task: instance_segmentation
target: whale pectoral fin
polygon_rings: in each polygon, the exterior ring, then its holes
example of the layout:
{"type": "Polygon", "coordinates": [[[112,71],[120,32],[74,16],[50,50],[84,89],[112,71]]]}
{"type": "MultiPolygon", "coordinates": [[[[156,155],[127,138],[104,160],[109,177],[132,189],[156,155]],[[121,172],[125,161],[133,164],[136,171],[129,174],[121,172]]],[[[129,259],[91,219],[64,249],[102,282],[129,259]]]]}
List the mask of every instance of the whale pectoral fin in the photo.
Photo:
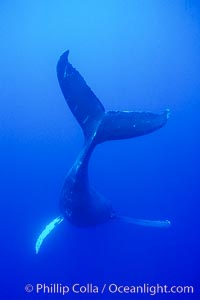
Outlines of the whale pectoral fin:
{"type": "Polygon", "coordinates": [[[99,143],[104,141],[111,140],[124,139],[131,138],[147,134],[159,129],[165,125],[169,116],[169,111],[168,109],[161,114],[157,114],[148,112],[120,111],[108,111],[105,115],[99,128],[97,138],[99,143]]]}
{"type": "Polygon", "coordinates": [[[39,236],[36,242],[35,249],[37,255],[39,251],[42,244],[44,240],[52,231],[55,227],[61,223],[64,219],[64,218],[60,216],[58,217],[57,217],[46,226],[39,236]]]}
{"type": "Polygon", "coordinates": [[[117,220],[128,223],[136,225],[139,225],[149,227],[154,227],[165,228],[169,228],[171,226],[171,222],[168,220],[152,220],[138,219],[126,217],[120,216],[116,218],[118,219],[117,220]]]}

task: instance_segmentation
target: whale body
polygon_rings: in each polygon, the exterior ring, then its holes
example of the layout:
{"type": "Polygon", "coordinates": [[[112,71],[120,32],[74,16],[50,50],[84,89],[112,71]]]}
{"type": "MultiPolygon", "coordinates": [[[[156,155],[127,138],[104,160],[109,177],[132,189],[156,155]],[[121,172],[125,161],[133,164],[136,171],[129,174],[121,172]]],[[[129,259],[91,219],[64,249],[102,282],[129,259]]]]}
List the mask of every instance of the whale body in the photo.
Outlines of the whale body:
{"type": "Polygon", "coordinates": [[[41,246],[47,235],[59,224],[65,219],[75,226],[82,227],[86,227],[95,226],[113,219],[138,225],[166,228],[170,226],[170,221],[166,220],[146,220],[120,216],[116,214],[110,201],[90,186],[88,172],[88,166],[91,155],[95,147],[99,144],[107,141],[131,138],[148,134],[164,126],[169,118],[169,110],[165,110],[163,113],[159,114],[148,112],[126,111],[106,111],[104,107],[77,70],[68,61],[69,51],[65,51],[60,58],[57,65],[57,76],[60,87],[66,101],[71,111],[83,130],[84,136],[84,144],[75,162],[67,174],[63,187],[60,194],[59,203],[61,214],[48,224],[39,236],[36,243],[36,253],[38,253],[41,246]]]}

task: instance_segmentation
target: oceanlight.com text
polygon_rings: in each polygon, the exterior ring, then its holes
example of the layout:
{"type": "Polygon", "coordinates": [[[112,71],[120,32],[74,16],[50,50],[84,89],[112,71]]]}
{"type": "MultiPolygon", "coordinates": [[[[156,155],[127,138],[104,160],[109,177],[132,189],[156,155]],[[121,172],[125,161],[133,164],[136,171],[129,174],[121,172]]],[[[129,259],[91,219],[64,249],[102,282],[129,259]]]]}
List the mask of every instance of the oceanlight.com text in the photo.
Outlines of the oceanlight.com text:
{"type": "Polygon", "coordinates": [[[71,285],[67,285],[59,283],[52,283],[48,284],[44,283],[37,283],[36,285],[28,284],[25,285],[25,290],[27,293],[44,294],[48,295],[49,294],[58,294],[64,296],[70,294],[111,294],[149,294],[150,296],[154,296],[160,294],[169,294],[167,295],[174,294],[194,294],[194,287],[190,285],[184,285],[186,286],[178,285],[172,285],[172,286],[156,284],[152,285],[146,283],[141,285],[122,285],[115,283],[111,283],[107,284],[107,283],[97,285],[92,283],[84,283],[86,284],[75,283],[71,285]]]}

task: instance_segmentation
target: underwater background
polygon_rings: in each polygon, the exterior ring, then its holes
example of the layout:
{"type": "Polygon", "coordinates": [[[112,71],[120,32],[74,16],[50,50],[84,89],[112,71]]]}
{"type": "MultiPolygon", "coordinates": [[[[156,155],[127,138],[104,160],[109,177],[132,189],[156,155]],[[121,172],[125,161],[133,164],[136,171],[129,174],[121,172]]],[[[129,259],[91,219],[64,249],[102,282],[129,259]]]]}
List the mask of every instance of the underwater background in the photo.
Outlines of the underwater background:
{"type": "Polygon", "coordinates": [[[90,0],[20,1],[0,1],[0,35],[1,39],[0,56],[0,132],[1,154],[0,158],[1,236],[1,299],[19,300],[32,299],[172,299],[199,299],[200,290],[199,273],[199,174],[200,164],[199,157],[200,63],[200,1],[168,0],[120,0],[94,1],[90,0]],[[159,113],[169,107],[171,115],[165,127],[151,134],[133,139],[107,142],[97,146],[91,158],[89,169],[90,180],[99,192],[112,201],[114,209],[122,215],[146,219],[168,219],[173,223],[170,229],[146,228],[124,223],[110,222],[94,228],[81,229],[64,222],[44,241],[39,254],[35,255],[35,241],[46,225],[59,214],[58,197],[67,172],[74,162],[83,144],[82,130],[69,109],[59,87],[56,75],[56,65],[60,55],[69,48],[70,52],[69,61],[76,67],[107,110],[141,110],[159,113]],[[75,283],[100,285],[114,283],[121,285],[193,285],[195,292],[189,295],[109,294],[73,294],[67,295],[26,293],[24,285],[37,283],[69,285],[75,283]]]}

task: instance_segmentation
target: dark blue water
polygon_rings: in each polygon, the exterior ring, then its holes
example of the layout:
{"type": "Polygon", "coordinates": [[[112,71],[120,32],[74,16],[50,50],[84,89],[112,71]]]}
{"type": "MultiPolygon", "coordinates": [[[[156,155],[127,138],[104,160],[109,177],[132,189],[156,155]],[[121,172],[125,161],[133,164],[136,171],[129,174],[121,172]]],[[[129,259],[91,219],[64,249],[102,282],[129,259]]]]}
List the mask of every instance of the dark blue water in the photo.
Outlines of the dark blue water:
{"type": "Polygon", "coordinates": [[[0,136],[1,150],[0,163],[1,193],[1,299],[124,299],[198,299],[199,295],[199,172],[200,164],[199,160],[200,60],[200,5],[197,0],[186,1],[182,0],[174,1],[157,0],[153,1],[110,0],[106,1],[21,1],[2,1],[0,5],[1,68],[0,77],[0,136]],[[97,147],[92,155],[89,172],[90,180],[103,195],[111,200],[117,212],[130,217],[149,219],[170,219],[173,226],[167,230],[138,227],[130,224],[111,222],[92,229],[81,229],[70,226],[67,222],[62,223],[45,241],[38,256],[34,253],[35,241],[45,225],[59,214],[58,201],[59,193],[68,170],[75,161],[83,142],[83,134],[67,105],[58,85],[55,69],[58,58],[65,49],[70,49],[70,60],[84,77],[89,85],[107,109],[140,110],[158,112],[170,107],[171,116],[166,126],[155,133],[134,139],[108,142],[97,147]],[[159,295],[113,294],[59,294],[25,293],[24,285],[37,283],[70,285],[74,283],[100,285],[114,283],[121,285],[190,285],[194,287],[194,294],[159,295]]]}

